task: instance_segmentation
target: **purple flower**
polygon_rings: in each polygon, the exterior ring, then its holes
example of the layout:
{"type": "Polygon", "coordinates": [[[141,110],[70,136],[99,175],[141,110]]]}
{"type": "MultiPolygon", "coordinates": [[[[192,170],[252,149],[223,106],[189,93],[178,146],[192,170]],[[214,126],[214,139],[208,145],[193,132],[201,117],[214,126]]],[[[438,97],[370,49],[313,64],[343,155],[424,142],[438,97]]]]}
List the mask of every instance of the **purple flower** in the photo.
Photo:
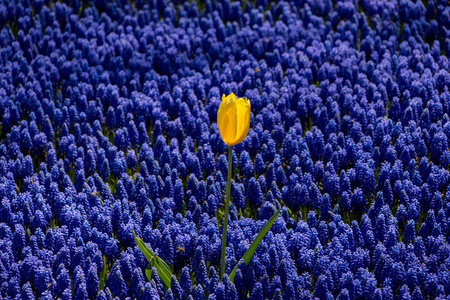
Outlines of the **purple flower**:
{"type": "Polygon", "coordinates": [[[117,264],[114,264],[112,269],[107,278],[106,282],[106,286],[110,289],[113,294],[114,295],[120,297],[125,297],[127,294],[127,288],[120,271],[120,265],[116,263],[117,264]]]}
{"type": "Polygon", "coordinates": [[[260,207],[263,203],[263,195],[258,181],[257,181],[252,177],[249,182],[248,184],[247,191],[247,196],[251,204],[255,206],[256,207],[260,207]]]}
{"type": "Polygon", "coordinates": [[[189,273],[189,269],[188,267],[184,267],[182,270],[180,278],[180,285],[183,291],[187,293],[190,293],[191,291],[191,281],[189,273]]]}

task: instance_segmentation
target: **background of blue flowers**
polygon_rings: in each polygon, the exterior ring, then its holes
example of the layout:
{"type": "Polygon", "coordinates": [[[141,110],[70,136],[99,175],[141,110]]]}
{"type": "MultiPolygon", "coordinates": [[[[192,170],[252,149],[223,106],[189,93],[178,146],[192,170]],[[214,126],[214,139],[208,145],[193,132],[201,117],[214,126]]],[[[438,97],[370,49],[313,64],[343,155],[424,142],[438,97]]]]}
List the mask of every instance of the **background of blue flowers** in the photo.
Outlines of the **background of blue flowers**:
{"type": "Polygon", "coordinates": [[[447,1],[306,0],[284,1],[173,1],[101,1],[0,0],[0,299],[8,299],[254,299],[448,299],[450,292],[450,171],[450,102],[450,9],[447,1]],[[231,93],[251,99],[251,126],[246,140],[234,147],[231,218],[226,256],[226,273],[230,272],[269,217],[282,206],[281,215],[258,248],[250,264],[239,267],[233,285],[227,277],[219,283],[222,207],[227,167],[226,148],[216,127],[216,114],[222,95],[231,93]],[[150,283],[144,275],[147,262],[133,240],[132,229],[173,268],[172,289],[165,291],[155,270],[150,283]]]}

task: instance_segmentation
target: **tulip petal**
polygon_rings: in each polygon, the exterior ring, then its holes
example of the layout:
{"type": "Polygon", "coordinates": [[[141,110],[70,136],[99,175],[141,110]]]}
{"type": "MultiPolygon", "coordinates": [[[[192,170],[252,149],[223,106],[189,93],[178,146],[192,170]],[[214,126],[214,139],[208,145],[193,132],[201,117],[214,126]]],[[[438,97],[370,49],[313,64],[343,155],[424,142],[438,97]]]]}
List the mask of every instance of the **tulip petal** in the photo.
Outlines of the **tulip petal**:
{"type": "Polygon", "coordinates": [[[227,100],[227,101],[232,100],[230,101],[236,102],[237,98],[234,94],[235,93],[232,93],[227,96],[223,95],[222,97],[222,101],[227,100]]]}
{"type": "Polygon", "coordinates": [[[233,144],[238,144],[244,140],[248,133],[250,122],[250,101],[239,98],[236,103],[237,122],[237,126],[236,139],[233,144]]]}
{"type": "Polygon", "coordinates": [[[236,138],[236,127],[237,123],[236,106],[235,98],[236,98],[233,93],[226,97],[222,96],[222,102],[220,105],[217,116],[217,122],[219,131],[224,142],[228,145],[233,145],[236,138]]]}

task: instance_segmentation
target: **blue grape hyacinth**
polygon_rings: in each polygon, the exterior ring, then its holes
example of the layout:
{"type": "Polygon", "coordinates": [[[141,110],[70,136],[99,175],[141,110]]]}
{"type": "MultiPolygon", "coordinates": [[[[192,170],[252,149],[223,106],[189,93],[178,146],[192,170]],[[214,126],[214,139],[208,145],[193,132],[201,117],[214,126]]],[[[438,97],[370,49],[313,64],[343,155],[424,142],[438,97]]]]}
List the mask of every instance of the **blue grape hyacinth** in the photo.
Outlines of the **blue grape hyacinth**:
{"type": "Polygon", "coordinates": [[[0,0],[0,299],[447,299],[450,295],[450,89],[450,6],[446,0],[350,1],[304,1],[232,0],[178,1],[39,1],[0,0]],[[217,116],[223,94],[233,94],[250,100],[248,136],[231,151],[232,173],[228,227],[225,249],[225,275],[221,276],[222,229],[228,168],[227,145],[222,141],[217,116]],[[133,232],[171,269],[170,288],[136,245],[133,232]],[[264,225],[277,210],[280,214],[247,265],[240,260],[264,225]]]}

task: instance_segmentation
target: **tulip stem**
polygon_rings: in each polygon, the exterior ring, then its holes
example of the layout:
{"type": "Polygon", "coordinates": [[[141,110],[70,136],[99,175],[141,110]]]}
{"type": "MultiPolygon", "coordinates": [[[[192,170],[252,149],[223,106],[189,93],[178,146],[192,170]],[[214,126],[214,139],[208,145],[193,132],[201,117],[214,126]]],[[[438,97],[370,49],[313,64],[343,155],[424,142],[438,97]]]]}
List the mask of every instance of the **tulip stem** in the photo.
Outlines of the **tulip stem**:
{"type": "Polygon", "coordinates": [[[228,216],[230,197],[231,182],[232,168],[232,150],[233,146],[229,146],[228,165],[228,172],[226,189],[225,208],[224,214],[223,231],[222,240],[221,261],[221,266],[220,279],[222,279],[225,269],[225,258],[226,240],[227,234],[228,216]]]}

